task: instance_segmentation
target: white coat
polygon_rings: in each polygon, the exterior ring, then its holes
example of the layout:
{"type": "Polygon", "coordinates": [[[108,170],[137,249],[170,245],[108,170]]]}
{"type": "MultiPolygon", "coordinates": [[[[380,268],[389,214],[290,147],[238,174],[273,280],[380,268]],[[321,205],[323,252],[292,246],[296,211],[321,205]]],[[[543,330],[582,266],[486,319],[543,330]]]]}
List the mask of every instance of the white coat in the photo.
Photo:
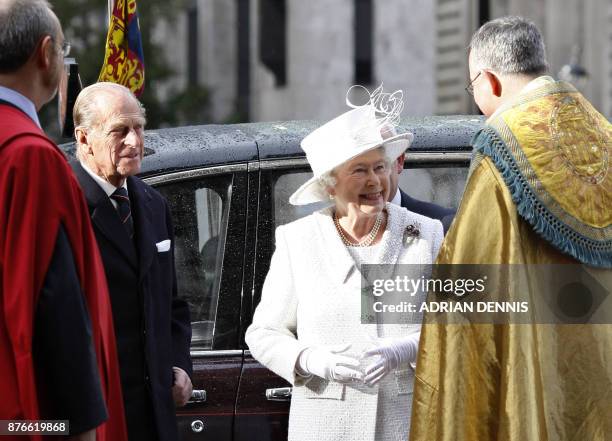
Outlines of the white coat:
{"type": "MultiPolygon", "coordinates": [[[[276,247],[264,285],[261,301],[255,312],[252,325],[246,331],[246,341],[255,359],[294,385],[289,420],[289,441],[343,441],[406,440],[408,436],[414,375],[412,366],[403,366],[388,375],[374,388],[355,383],[346,385],[313,376],[307,380],[296,374],[295,367],[298,356],[306,347],[352,343],[349,353],[358,356],[365,350],[372,347],[371,340],[376,337],[399,338],[420,331],[420,325],[395,324],[361,324],[361,273],[338,235],[331,216],[331,210],[327,208],[276,229],[276,247]]],[[[391,204],[386,204],[388,219],[376,263],[395,264],[430,264],[434,261],[443,238],[442,223],[391,204]],[[409,225],[417,225],[420,231],[419,239],[406,240],[405,232],[409,225]]]]}

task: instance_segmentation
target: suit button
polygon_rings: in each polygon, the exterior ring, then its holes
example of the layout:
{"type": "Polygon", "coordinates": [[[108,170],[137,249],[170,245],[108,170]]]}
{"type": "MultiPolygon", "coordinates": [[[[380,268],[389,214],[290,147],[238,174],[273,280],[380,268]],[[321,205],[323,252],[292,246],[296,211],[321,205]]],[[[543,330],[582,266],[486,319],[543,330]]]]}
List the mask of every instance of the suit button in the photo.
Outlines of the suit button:
{"type": "Polygon", "coordinates": [[[147,381],[148,382],[150,378],[149,375],[145,375],[145,381],[147,381]]]}

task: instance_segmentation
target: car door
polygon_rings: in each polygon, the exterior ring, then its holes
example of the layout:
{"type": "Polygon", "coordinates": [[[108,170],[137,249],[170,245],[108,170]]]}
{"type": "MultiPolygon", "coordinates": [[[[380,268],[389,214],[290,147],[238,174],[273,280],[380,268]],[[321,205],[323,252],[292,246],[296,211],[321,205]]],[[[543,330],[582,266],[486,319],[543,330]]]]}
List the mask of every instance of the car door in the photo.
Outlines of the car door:
{"type": "MultiPolygon", "coordinates": [[[[289,406],[291,395],[291,385],[264,367],[253,358],[244,341],[244,333],[252,318],[253,311],[261,296],[261,291],[274,249],[275,211],[275,200],[274,191],[278,177],[295,172],[295,161],[289,160],[265,161],[252,166],[249,172],[250,188],[258,189],[248,196],[257,199],[256,223],[251,226],[253,233],[248,235],[256,238],[253,244],[254,259],[252,270],[252,276],[244,290],[251,295],[244,297],[241,339],[245,352],[236,405],[234,441],[278,441],[287,439],[289,406]]],[[[299,164],[306,174],[309,170],[300,159],[299,164]]]]}
{"type": "Polygon", "coordinates": [[[181,440],[211,440],[228,441],[232,439],[235,403],[243,357],[239,328],[245,239],[247,182],[246,163],[172,173],[145,179],[169,201],[175,231],[175,256],[179,294],[190,304],[192,327],[191,354],[194,368],[193,381],[194,393],[189,403],[176,411],[181,440]]]}

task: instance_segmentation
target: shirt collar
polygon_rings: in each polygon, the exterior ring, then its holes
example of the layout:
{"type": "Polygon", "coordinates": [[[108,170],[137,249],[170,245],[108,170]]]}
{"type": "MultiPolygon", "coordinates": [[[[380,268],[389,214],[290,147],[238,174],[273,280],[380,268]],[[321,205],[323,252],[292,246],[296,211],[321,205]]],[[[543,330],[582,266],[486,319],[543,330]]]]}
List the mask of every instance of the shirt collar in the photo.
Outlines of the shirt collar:
{"type": "Polygon", "coordinates": [[[528,83],[521,91],[521,94],[529,91],[534,90],[548,83],[555,82],[554,78],[550,76],[546,75],[544,75],[536,78],[528,83]]]}
{"type": "Polygon", "coordinates": [[[25,113],[41,128],[34,103],[28,98],[12,89],[0,85],[0,99],[1,99],[10,103],[17,107],[25,113]]]}
{"type": "MultiPolygon", "coordinates": [[[[102,178],[95,173],[83,162],[80,163],[83,168],[94,180],[104,191],[107,195],[109,197],[116,191],[117,187],[102,178]]],[[[121,186],[128,192],[127,184],[127,180],[126,178],[121,186]]]]}
{"type": "Polygon", "coordinates": [[[396,190],[396,192],[394,196],[390,202],[398,206],[401,206],[401,195],[399,187],[399,185],[396,190]]]}

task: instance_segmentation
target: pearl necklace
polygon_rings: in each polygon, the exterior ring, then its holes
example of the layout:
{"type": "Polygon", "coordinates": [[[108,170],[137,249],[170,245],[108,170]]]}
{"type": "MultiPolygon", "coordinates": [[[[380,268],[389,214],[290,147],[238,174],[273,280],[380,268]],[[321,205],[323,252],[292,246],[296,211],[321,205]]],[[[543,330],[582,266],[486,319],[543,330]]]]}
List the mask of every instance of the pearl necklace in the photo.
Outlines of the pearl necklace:
{"type": "Polygon", "coordinates": [[[335,213],[334,212],[333,218],[334,224],[345,246],[356,247],[366,247],[371,245],[375,239],[379,231],[385,216],[383,212],[382,212],[377,215],[376,220],[372,229],[369,233],[365,239],[356,243],[351,242],[345,235],[343,230],[335,213]]]}

